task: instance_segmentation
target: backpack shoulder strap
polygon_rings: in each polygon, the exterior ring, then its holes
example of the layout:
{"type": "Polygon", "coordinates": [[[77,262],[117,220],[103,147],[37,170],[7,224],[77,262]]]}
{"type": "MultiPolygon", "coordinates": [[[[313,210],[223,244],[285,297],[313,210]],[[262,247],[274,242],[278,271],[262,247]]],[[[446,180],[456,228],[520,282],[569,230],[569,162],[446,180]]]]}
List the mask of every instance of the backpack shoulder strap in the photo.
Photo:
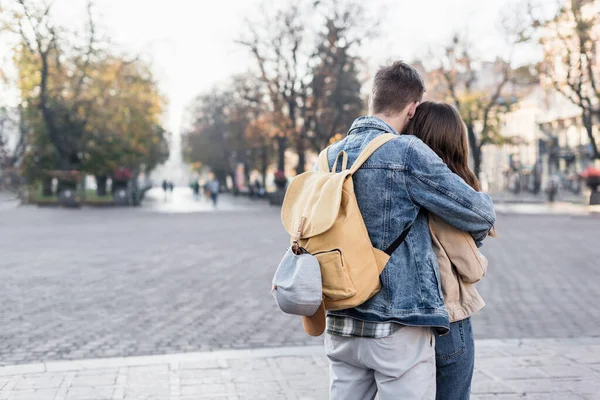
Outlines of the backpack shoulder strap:
{"type": "Polygon", "coordinates": [[[355,161],[350,168],[351,174],[354,174],[366,161],[374,152],[386,143],[392,140],[398,136],[391,133],[387,133],[379,136],[374,139],[370,142],[368,144],[359,155],[355,161]]]}
{"type": "Polygon", "coordinates": [[[330,145],[320,152],[319,156],[318,161],[318,170],[322,172],[327,172],[327,173],[331,172],[329,168],[328,153],[328,152],[330,145]]]}
{"type": "Polygon", "coordinates": [[[413,222],[404,230],[394,242],[392,242],[388,248],[383,251],[390,256],[391,256],[394,251],[402,244],[410,232],[413,225],[416,220],[421,214],[425,214],[426,213],[425,209],[421,208],[418,213],[417,216],[413,222]]]}

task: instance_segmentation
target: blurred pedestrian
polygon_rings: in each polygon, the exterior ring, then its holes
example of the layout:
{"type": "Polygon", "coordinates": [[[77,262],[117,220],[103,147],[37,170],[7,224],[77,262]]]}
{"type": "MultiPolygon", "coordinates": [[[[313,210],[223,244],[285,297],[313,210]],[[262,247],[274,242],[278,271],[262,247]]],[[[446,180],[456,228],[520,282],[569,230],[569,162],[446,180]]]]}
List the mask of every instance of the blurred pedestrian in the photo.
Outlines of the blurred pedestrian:
{"type": "Polygon", "coordinates": [[[256,196],[258,196],[260,199],[262,196],[262,189],[261,184],[257,178],[254,183],[254,189],[256,196]]]}
{"type": "Polygon", "coordinates": [[[560,183],[560,179],[555,173],[549,180],[547,187],[547,191],[548,197],[549,202],[552,203],[555,201],[558,191],[560,183]]]}
{"type": "Polygon", "coordinates": [[[162,184],[162,188],[164,193],[165,202],[167,199],[167,192],[169,184],[168,184],[167,180],[163,180],[162,184]]]}
{"type": "Polygon", "coordinates": [[[169,189],[172,194],[174,189],[174,184],[171,180],[171,182],[169,182],[169,189]]]}
{"type": "Polygon", "coordinates": [[[204,197],[207,202],[210,201],[210,193],[208,180],[202,184],[202,189],[204,197]]]}
{"type": "Polygon", "coordinates": [[[193,182],[192,187],[195,199],[198,199],[199,195],[200,187],[199,183],[197,180],[193,182]]]}
{"type": "Polygon", "coordinates": [[[210,193],[210,197],[214,207],[216,208],[217,206],[220,189],[220,184],[218,180],[214,174],[211,174],[211,176],[207,185],[208,186],[208,190],[210,193]]]}

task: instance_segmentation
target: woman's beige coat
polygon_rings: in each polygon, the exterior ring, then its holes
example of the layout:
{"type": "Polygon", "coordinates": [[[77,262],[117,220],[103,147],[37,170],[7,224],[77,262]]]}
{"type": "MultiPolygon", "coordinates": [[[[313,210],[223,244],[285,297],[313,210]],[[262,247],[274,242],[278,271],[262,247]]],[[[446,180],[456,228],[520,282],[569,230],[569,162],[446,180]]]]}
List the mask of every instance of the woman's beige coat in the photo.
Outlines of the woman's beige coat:
{"type": "Polygon", "coordinates": [[[484,307],[485,303],[473,284],[479,281],[487,271],[488,261],[479,251],[473,239],[468,233],[461,231],[445,222],[435,215],[429,214],[429,225],[432,235],[432,245],[438,259],[442,290],[444,298],[449,314],[451,322],[460,321],[470,316],[484,307]]]}

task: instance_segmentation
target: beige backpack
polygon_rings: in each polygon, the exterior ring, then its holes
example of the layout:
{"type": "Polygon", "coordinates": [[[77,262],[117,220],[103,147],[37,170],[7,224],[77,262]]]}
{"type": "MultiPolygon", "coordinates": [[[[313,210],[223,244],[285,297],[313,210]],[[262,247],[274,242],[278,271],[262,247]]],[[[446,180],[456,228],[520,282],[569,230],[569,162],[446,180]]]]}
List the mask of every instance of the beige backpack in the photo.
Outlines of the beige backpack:
{"type": "Polygon", "coordinates": [[[320,153],[318,171],[305,172],[294,179],[287,190],[282,209],[282,221],[285,228],[292,238],[292,248],[296,254],[307,252],[313,255],[319,260],[325,309],[330,310],[338,310],[356,307],[375,295],[380,289],[380,275],[387,263],[391,254],[402,242],[408,233],[410,226],[385,252],[374,248],[372,244],[355,196],[352,176],[377,149],[397,136],[392,134],[383,134],[372,140],[360,154],[349,170],[347,166],[348,156],[343,150],[338,154],[334,166],[334,170],[330,172],[327,154],[329,147],[320,153]],[[341,157],[342,163],[342,171],[336,171],[336,167],[341,157]]]}

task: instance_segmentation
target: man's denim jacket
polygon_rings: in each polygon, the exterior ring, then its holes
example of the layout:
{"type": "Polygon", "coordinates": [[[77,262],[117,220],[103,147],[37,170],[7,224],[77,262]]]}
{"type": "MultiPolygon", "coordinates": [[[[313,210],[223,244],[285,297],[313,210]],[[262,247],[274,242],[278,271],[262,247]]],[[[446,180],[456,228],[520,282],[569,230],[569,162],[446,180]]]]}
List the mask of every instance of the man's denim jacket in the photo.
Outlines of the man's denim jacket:
{"type": "MultiPolygon", "coordinates": [[[[382,285],[381,291],[359,307],[329,313],[334,315],[347,316],[361,320],[377,322],[390,321],[412,326],[432,326],[445,333],[449,326],[449,319],[442,295],[437,260],[432,248],[427,213],[419,210],[424,209],[437,215],[459,229],[470,233],[479,247],[495,222],[495,213],[492,201],[488,195],[475,191],[449,169],[431,149],[415,136],[399,135],[396,139],[385,144],[372,155],[353,177],[356,197],[373,245],[379,249],[385,249],[412,223],[412,229],[401,246],[396,249],[380,277],[382,285]]],[[[369,142],[379,135],[389,132],[397,134],[387,123],[375,117],[361,117],[354,122],[346,138],[335,144],[329,149],[328,156],[331,168],[338,153],[343,150],[347,152],[350,166],[369,142]]]]}

